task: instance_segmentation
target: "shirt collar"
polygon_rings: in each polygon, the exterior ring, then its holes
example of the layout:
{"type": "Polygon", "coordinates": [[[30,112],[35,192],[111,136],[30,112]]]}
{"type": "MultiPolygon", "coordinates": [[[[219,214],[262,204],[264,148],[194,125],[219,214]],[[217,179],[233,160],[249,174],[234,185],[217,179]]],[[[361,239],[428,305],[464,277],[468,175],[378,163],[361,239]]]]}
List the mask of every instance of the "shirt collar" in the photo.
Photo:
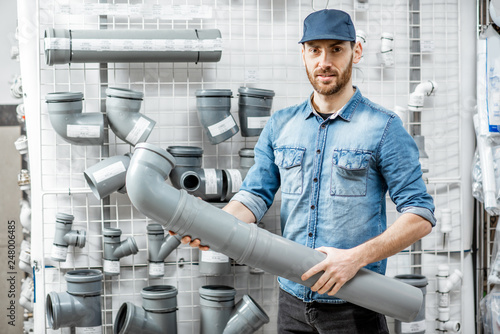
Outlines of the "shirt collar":
{"type": "MultiPolygon", "coordinates": [[[[340,109],[337,116],[338,116],[347,121],[350,121],[355,110],[362,98],[362,95],[359,89],[354,85],[355,92],[348,102],[340,109]]],[[[312,116],[317,114],[312,104],[311,99],[312,94],[308,97],[306,111],[305,120],[312,116]]]]}

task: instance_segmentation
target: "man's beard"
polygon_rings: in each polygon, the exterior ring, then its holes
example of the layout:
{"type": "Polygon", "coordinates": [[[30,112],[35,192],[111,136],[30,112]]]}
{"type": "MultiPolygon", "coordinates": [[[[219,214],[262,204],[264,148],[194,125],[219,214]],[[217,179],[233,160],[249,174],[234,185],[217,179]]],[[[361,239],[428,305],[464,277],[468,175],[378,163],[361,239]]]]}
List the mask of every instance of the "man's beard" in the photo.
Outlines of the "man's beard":
{"type": "Polygon", "coordinates": [[[313,74],[310,73],[306,65],[306,72],[310,82],[316,92],[323,95],[333,95],[337,93],[343,89],[349,82],[351,78],[352,72],[352,68],[353,60],[351,59],[347,67],[340,73],[336,70],[319,70],[313,71],[313,74]],[[324,85],[316,81],[316,75],[318,74],[336,75],[335,76],[337,80],[327,85],[324,85]]]}

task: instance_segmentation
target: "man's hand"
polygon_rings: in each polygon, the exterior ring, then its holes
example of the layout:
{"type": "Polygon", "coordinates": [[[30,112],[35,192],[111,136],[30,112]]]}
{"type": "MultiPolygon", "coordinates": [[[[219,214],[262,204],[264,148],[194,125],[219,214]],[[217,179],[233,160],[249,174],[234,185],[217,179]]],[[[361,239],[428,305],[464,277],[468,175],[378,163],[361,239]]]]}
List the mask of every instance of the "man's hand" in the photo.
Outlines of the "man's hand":
{"type": "MultiPolygon", "coordinates": [[[[185,244],[189,244],[191,247],[196,248],[196,247],[203,251],[206,251],[210,249],[208,248],[210,247],[201,245],[201,243],[199,239],[196,239],[192,240],[190,236],[185,236],[181,239],[181,243],[185,244]]],[[[174,235],[177,233],[170,231],[169,232],[170,235],[174,235]]]]}
{"type": "Polygon", "coordinates": [[[326,259],[314,266],[302,275],[301,279],[305,281],[316,274],[322,271],[324,272],[315,284],[311,288],[312,291],[316,291],[321,294],[327,293],[331,296],[335,295],[344,284],[357,274],[356,273],[363,267],[360,259],[355,255],[353,250],[347,250],[330,247],[320,247],[315,249],[326,254],[327,255],[326,259]]]}

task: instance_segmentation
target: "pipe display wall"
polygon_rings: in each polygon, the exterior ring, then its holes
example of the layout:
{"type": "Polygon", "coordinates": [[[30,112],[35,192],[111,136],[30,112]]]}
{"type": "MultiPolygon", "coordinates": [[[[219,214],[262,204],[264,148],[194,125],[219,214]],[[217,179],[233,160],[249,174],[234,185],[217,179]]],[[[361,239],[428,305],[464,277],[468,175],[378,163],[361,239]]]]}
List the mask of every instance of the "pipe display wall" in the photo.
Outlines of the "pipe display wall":
{"type": "Polygon", "coordinates": [[[221,35],[218,29],[166,30],[78,30],[56,29],[50,28],[45,31],[44,47],[45,51],[45,60],[47,65],[75,63],[147,62],[218,62],[221,57],[221,50],[220,45],[221,35]]]}
{"type": "Polygon", "coordinates": [[[138,307],[129,302],[122,304],[115,318],[114,325],[114,334],[163,334],[161,333],[173,334],[177,334],[177,290],[174,286],[164,285],[155,285],[143,288],[141,292],[142,298],[142,307],[138,307]]]}
{"type": "Polygon", "coordinates": [[[82,332],[97,333],[101,331],[102,320],[101,315],[101,297],[102,273],[98,270],[83,269],[68,271],[64,276],[67,283],[67,292],[50,292],[46,298],[47,320],[50,328],[57,329],[67,327],[76,327],[82,332]]]}
{"type": "Polygon", "coordinates": [[[50,121],[57,134],[66,141],[72,144],[79,145],[101,145],[105,142],[104,133],[104,115],[101,113],[82,113],[83,106],[82,102],[83,98],[83,93],[63,92],[48,93],[45,97],[50,121]]]}
{"type": "MultiPolygon", "coordinates": [[[[127,185],[129,197],[133,205],[142,213],[182,236],[187,235],[201,240],[202,244],[208,244],[213,250],[223,253],[241,263],[262,269],[270,273],[281,276],[309,287],[315,283],[322,273],[317,274],[306,281],[301,281],[300,276],[314,265],[325,259],[325,254],[294,242],[259,228],[254,224],[247,224],[238,220],[233,216],[181,191],[164,183],[175,164],[175,159],[166,151],[147,143],[137,144],[127,175],[127,185]]],[[[423,301],[422,292],[416,288],[362,268],[355,277],[345,284],[337,294],[338,297],[353,303],[403,321],[411,321],[417,316],[423,301]]]]}
{"type": "Polygon", "coordinates": [[[148,263],[149,261],[148,269],[150,277],[163,277],[165,272],[164,267],[164,261],[167,256],[181,244],[181,237],[178,235],[170,235],[164,236],[164,230],[160,224],[150,224],[147,226],[148,240],[148,263]]]}
{"type": "Polygon", "coordinates": [[[56,226],[53,244],[52,249],[51,259],[55,261],[61,262],[66,261],[67,254],[68,250],[68,246],[73,246],[81,248],[85,247],[86,239],[86,230],[71,230],[74,217],[75,216],[63,213],[56,213],[56,226]]]}
{"type": "Polygon", "coordinates": [[[105,228],[103,231],[104,246],[103,253],[103,271],[105,275],[112,276],[120,275],[120,259],[123,257],[138,253],[139,250],[133,237],[130,237],[122,241],[120,239],[122,232],[120,229],[114,228],[105,228]]]}

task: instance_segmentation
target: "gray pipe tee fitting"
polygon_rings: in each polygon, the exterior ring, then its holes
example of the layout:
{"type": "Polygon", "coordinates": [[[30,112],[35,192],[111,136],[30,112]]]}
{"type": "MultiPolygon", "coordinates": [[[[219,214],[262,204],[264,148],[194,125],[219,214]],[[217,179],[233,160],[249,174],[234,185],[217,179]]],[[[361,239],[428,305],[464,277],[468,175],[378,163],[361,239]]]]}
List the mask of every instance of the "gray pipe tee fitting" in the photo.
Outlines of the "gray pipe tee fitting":
{"type": "Polygon", "coordinates": [[[150,224],[147,226],[148,240],[148,258],[149,266],[148,271],[150,277],[164,277],[164,259],[181,244],[181,236],[177,235],[170,235],[164,236],[164,230],[160,224],[150,224]]]}
{"type": "Polygon", "coordinates": [[[130,237],[120,242],[120,237],[122,233],[121,229],[113,228],[107,228],[103,230],[104,245],[103,256],[103,271],[105,275],[112,276],[120,275],[120,259],[123,257],[138,253],[138,248],[134,238],[130,237]]]}
{"type": "Polygon", "coordinates": [[[147,287],[141,291],[142,299],[142,307],[138,307],[129,302],[122,304],[116,316],[114,323],[114,334],[160,334],[164,333],[173,334],[177,334],[177,322],[176,318],[177,304],[176,296],[178,291],[175,287],[168,285],[156,285],[147,287]]]}
{"type": "Polygon", "coordinates": [[[231,106],[232,91],[224,89],[202,89],[195,92],[197,104],[198,117],[207,137],[212,145],[215,145],[228,139],[238,133],[239,129],[233,117],[230,112],[231,106]]]}
{"type": "Polygon", "coordinates": [[[104,131],[104,116],[101,112],[91,113],[82,113],[83,106],[82,102],[83,98],[83,93],[63,92],[55,92],[46,95],[47,110],[49,114],[49,118],[52,125],[57,134],[67,142],[77,145],[101,145],[105,142],[104,131]]]}
{"type": "Polygon", "coordinates": [[[134,146],[138,143],[146,141],[154,127],[156,122],[150,118],[139,113],[143,96],[143,92],[120,88],[108,88],[106,91],[106,114],[111,128],[117,137],[129,144],[134,146]]]}
{"type": "Polygon", "coordinates": [[[73,246],[81,248],[85,247],[86,241],[86,230],[71,230],[74,217],[73,215],[62,213],[56,213],[56,221],[55,232],[51,255],[51,259],[55,261],[62,262],[66,261],[68,249],[68,246],[73,246]]]}
{"type": "Polygon", "coordinates": [[[47,28],[45,32],[44,46],[46,65],[77,63],[118,63],[141,62],[219,62],[222,53],[220,31],[216,29],[167,30],[73,30],[47,28]]]}
{"type": "MultiPolygon", "coordinates": [[[[306,271],[326,258],[326,254],[271,233],[252,224],[246,224],[228,213],[168,185],[165,181],[175,164],[175,158],[166,151],[148,143],[140,143],[136,147],[126,178],[129,197],[133,205],[141,212],[150,218],[164,225],[165,229],[170,230],[182,236],[189,236],[193,239],[199,238],[201,243],[210,246],[212,250],[221,252],[232,258],[238,263],[242,263],[288,279],[311,288],[323,273],[323,271],[304,281],[300,278],[306,271]]],[[[423,302],[422,292],[417,288],[363,268],[340,289],[336,296],[352,303],[406,322],[412,321],[417,315],[423,302]]]]}
{"type": "Polygon", "coordinates": [[[126,193],[126,186],[125,184],[126,172],[129,166],[131,154],[129,153],[121,156],[116,156],[108,158],[88,168],[84,172],[84,176],[86,181],[96,198],[100,200],[108,196],[116,191],[123,194],[126,193]]]}
{"type": "Polygon", "coordinates": [[[80,333],[102,333],[101,327],[102,323],[101,314],[101,297],[102,273],[98,270],[81,269],[83,270],[77,270],[69,271],[64,275],[67,282],[67,292],[50,292],[46,298],[46,309],[48,326],[54,330],[65,327],[74,327],[81,329],[80,333]]]}

